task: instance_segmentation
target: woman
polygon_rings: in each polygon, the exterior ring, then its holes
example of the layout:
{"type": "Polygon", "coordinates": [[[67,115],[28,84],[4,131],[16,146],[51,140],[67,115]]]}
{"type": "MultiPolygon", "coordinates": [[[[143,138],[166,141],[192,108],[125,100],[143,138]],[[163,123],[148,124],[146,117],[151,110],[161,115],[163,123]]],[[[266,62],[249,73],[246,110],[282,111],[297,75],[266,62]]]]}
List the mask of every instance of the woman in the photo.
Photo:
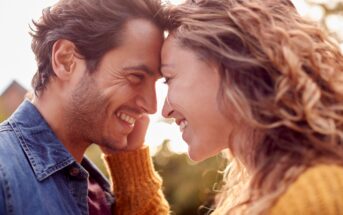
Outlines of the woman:
{"type": "Polygon", "coordinates": [[[162,73],[169,88],[163,111],[165,117],[174,118],[179,126],[184,140],[189,144],[189,155],[194,160],[202,160],[214,155],[227,148],[229,152],[229,164],[224,174],[225,185],[217,200],[214,214],[343,214],[343,57],[337,45],[322,31],[314,24],[300,17],[289,0],[202,0],[173,7],[168,10],[170,33],[162,48],[162,73]]]}

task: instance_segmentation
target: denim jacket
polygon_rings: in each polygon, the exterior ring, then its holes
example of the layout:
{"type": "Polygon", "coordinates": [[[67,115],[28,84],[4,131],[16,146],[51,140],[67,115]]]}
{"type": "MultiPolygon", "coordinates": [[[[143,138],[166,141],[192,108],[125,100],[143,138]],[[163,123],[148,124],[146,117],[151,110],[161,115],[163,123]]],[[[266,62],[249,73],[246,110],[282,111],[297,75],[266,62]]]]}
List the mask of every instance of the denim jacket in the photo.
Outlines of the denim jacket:
{"type": "MultiPolygon", "coordinates": [[[[87,164],[88,171],[74,159],[64,146],[57,138],[39,112],[30,101],[25,100],[11,117],[4,122],[0,124],[0,215],[28,215],[84,215],[88,214],[88,207],[87,200],[88,190],[87,186],[89,174],[95,174],[95,177],[100,178],[99,184],[106,190],[109,191],[109,184],[88,160],[83,161],[87,164]]],[[[109,203],[114,200],[108,197],[109,203]]]]}

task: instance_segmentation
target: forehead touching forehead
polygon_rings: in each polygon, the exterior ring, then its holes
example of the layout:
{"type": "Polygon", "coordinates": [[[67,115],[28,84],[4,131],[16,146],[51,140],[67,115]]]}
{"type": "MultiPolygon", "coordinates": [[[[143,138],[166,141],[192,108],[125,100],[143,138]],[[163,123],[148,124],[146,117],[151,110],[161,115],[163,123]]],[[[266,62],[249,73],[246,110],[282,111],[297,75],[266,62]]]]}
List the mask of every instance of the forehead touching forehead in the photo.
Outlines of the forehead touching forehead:
{"type": "Polygon", "coordinates": [[[163,70],[164,70],[170,67],[174,67],[177,60],[178,55],[178,51],[180,51],[180,48],[175,37],[171,34],[169,34],[167,38],[164,41],[161,52],[162,61],[161,66],[161,71],[163,76],[163,70]]]}
{"type": "Polygon", "coordinates": [[[203,48],[199,45],[195,43],[188,43],[188,41],[183,39],[182,37],[180,38],[177,33],[173,33],[169,34],[163,45],[162,52],[162,68],[168,64],[171,64],[172,61],[183,60],[179,58],[182,55],[181,52],[187,52],[190,54],[197,60],[207,64],[211,66],[215,66],[218,65],[218,60],[207,50],[203,48]]]}
{"type": "Polygon", "coordinates": [[[122,57],[125,56],[125,62],[122,69],[130,69],[141,70],[145,71],[148,75],[153,76],[160,76],[160,53],[163,40],[163,33],[161,29],[149,20],[143,19],[134,19],[127,22],[124,27],[122,35],[122,40],[119,47],[112,49],[112,51],[117,51],[122,57]]]}

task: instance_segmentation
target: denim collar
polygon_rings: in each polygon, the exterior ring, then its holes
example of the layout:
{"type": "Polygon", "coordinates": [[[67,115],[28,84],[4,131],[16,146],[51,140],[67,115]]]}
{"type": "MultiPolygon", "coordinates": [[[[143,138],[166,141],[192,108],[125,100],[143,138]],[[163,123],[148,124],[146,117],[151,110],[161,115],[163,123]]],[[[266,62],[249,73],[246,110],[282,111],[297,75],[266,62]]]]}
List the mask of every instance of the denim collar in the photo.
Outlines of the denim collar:
{"type": "Polygon", "coordinates": [[[58,171],[75,162],[76,162],[72,155],[67,150],[62,143],[58,140],[56,136],[36,107],[29,101],[25,100],[8,120],[16,135],[20,141],[20,144],[38,180],[41,181],[58,171]]]}

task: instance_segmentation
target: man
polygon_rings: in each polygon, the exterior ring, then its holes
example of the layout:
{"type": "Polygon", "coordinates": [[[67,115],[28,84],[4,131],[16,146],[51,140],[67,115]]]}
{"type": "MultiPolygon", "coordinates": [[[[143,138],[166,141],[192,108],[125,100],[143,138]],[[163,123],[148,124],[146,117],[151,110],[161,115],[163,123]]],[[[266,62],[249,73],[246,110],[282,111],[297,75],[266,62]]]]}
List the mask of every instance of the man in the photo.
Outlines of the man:
{"type": "Polygon", "coordinates": [[[41,19],[34,24],[32,48],[36,56],[38,70],[33,79],[34,97],[31,101],[25,100],[11,117],[0,125],[0,214],[52,214],[56,215],[89,214],[160,214],[167,213],[168,207],[160,190],[161,182],[152,166],[147,149],[142,146],[147,125],[147,115],[156,112],[155,82],[160,76],[160,50],[163,40],[163,33],[159,21],[160,2],[156,0],[61,0],[54,6],[43,11],[41,19]],[[83,154],[91,143],[96,143],[107,153],[106,157],[113,181],[114,199],[110,191],[107,181],[83,154]]]}

